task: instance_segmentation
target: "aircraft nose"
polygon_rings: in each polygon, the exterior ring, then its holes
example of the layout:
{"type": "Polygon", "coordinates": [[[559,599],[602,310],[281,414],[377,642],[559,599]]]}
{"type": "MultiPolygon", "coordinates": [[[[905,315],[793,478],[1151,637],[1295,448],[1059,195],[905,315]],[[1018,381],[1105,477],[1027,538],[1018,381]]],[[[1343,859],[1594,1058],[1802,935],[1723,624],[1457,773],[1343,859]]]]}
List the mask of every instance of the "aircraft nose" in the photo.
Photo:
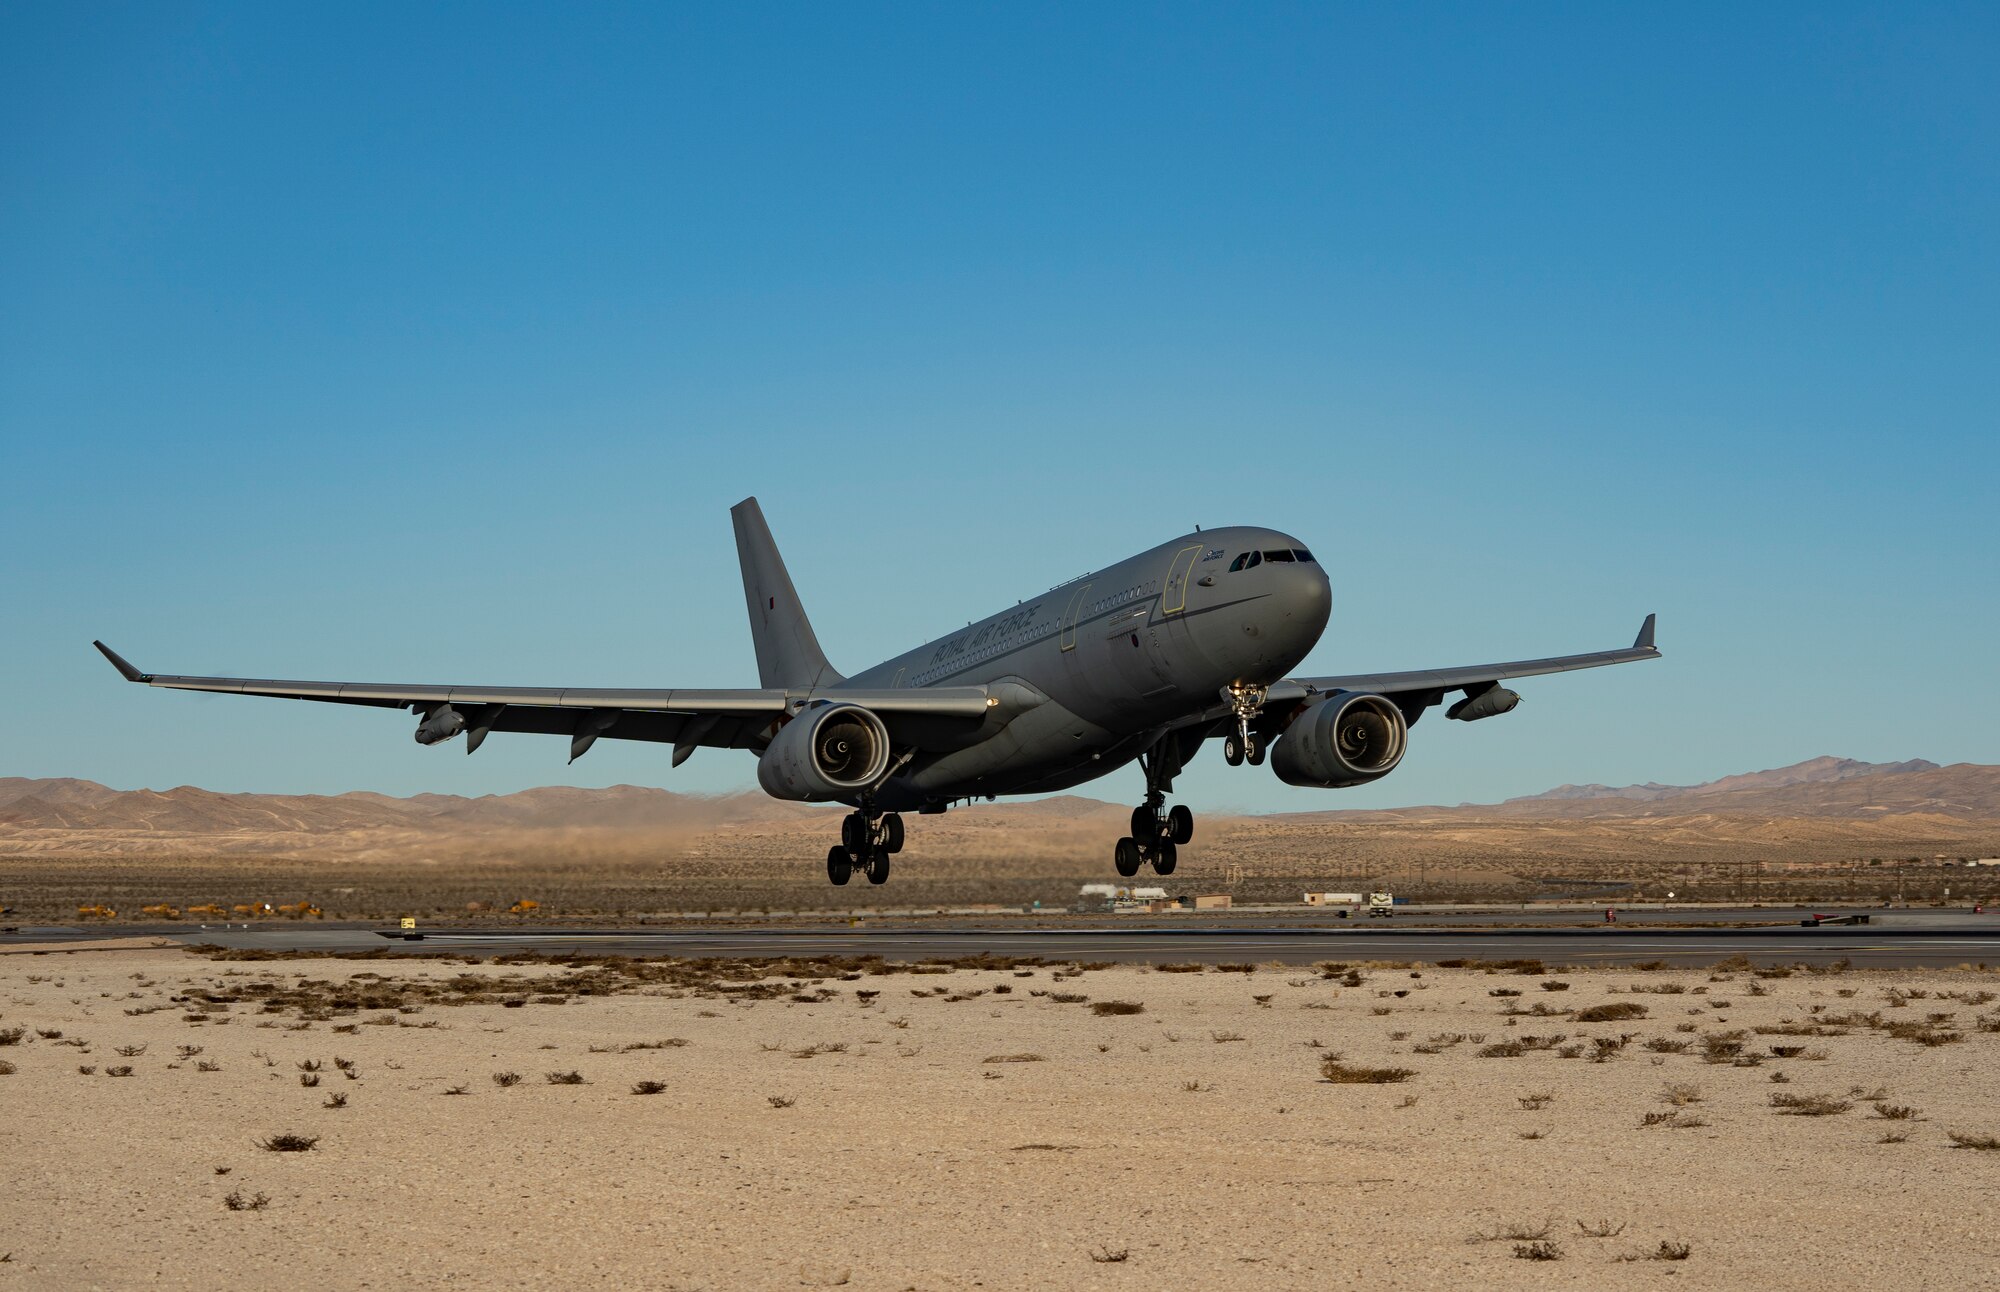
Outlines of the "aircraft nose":
{"type": "Polygon", "coordinates": [[[1285,568],[1287,620],[1298,634],[1307,650],[1316,643],[1330,618],[1331,602],[1330,581],[1323,567],[1315,562],[1300,562],[1285,568]]]}

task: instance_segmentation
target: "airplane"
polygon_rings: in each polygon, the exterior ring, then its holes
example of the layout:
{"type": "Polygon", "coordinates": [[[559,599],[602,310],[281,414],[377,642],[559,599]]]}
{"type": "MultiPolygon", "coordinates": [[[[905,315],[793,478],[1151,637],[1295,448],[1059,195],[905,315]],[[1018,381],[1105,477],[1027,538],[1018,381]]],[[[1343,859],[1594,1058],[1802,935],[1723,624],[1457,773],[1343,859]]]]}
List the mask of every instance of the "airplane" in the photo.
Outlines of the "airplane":
{"type": "Polygon", "coordinates": [[[1195,825],[1186,805],[1165,806],[1176,778],[1206,741],[1219,736],[1229,766],[1266,764],[1291,786],[1347,789],[1385,777],[1403,760],[1411,725],[1455,690],[1446,718],[1471,722],[1510,712],[1521,698],[1502,681],[1658,658],[1652,613],[1629,648],[1467,667],[1338,676],[1288,676],[1322,637],[1333,601],[1326,569],[1296,537],[1252,525],[1192,532],[1073,580],[847,678],[824,655],[755,497],[731,509],[760,685],[757,689],[657,690],[391,685],[144,674],[100,641],[93,644],[127,680],[156,687],[409,709],[419,717],[414,739],[427,747],[463,735],[470,754],[494,731],[567,735],[572,763],[601,738],[671,743],[674,768],[702,747],[751,750],[763,791],[781,799],[851,806],[825,864],[832,884],[846,884],[856,870],[881,885],[906,838],[902,813],[939,814],[955,803],[1066,790],[1138,761],[1146,794],[1112,853],[1118,875],[1172,874],[1195,825]]]}

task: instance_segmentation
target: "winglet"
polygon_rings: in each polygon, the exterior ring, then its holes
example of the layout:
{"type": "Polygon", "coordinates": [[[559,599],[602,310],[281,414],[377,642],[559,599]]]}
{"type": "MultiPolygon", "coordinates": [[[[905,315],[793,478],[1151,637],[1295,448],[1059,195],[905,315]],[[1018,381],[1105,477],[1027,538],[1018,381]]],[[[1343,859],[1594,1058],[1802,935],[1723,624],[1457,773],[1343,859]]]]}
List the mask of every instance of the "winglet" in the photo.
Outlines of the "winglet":
{"type": "Polygon", "coordinates": [[[128,661],[100,641],[94,641],[93,644],[128,682],[151,682],[152,675],[142,673],[128,661]]]}
{"type": "Polygon", "coordinates": [[[1656,649],[1655,644],[1656,613],[1649,613],[1645,619],[1634,643],[1634,649],[1656,649]]]}

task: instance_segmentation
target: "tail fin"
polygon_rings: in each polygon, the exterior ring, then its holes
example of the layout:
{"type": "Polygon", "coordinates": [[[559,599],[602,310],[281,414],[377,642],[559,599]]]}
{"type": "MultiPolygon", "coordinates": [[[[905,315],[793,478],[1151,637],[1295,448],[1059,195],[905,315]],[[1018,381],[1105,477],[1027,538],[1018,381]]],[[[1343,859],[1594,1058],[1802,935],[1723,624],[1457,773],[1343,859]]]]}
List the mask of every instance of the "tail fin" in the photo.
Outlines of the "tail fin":
{"type": "Polygon", "coordinates": [[[761,687],[805,687],[831,685],[842,680],[823,654],[756,499],[751,496],[731,509],[761,687]]]}

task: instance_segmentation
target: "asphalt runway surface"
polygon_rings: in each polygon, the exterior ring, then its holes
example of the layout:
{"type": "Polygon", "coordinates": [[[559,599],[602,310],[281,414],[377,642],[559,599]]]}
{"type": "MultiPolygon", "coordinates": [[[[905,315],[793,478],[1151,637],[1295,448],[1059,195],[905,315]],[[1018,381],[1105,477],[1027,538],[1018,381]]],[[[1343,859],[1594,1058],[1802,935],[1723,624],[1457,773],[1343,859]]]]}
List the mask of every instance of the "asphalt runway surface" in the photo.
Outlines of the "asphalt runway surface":
{"type": "MultiPolygon", "coordinates": [[[[1508,911],[1482,912],[1489,927],[1470,928],[1426,920],[1291,922],[1239,919],[1165,924],[1156,917],[1081,917],[1017,928],[994,922],[925,925],[875,918],[846,923],[682,924],[632,928],[518,929],[428,927],[417,941],[383,937],[385,930],[352,926],[157,927],[145,931],[188,943],[289,951],[392,951],[487,956],[521,952],[700,957],[863,956],[916,960],[989,954],[1052,960],[1209,963],[1404,960],[1408,961],[1537,959],[1553,965],[1664,963],[1683,966],[1707,965],[1740,954],[1759,964],[1850,962],[1857,967],[1894,968],[2000,963],[2000,918],[1959,911],[1871,913],[1871,925],[1800,928],[1796,915],[1767,911],[1694,913],[1701,917],[1752,916],[1759,922],[1720,927],[1636,927],[1630,924],[1552,928],[1536,919],[1507,925],[1508,911]]],[[[10,943],[86,948],[91,941],[134,935],[129,928],[26,928],[0,936],[0,952],[10,943]]]]}

